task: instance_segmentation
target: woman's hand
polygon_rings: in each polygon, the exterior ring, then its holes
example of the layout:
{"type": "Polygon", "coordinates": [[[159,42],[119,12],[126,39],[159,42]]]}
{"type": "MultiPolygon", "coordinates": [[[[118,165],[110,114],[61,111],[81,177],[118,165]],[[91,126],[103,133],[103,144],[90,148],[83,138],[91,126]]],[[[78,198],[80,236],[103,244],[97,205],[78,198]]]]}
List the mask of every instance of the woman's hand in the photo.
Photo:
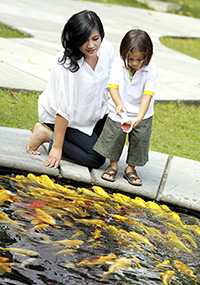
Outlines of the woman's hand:
{"type": "Polygon", "coordinates": [[[57,146],[52,146],[52,148],[49,154],[48,159],[46,165],[46,166],[51,167],[58,168],[58,167],[60,164],[61,159],[62,155],[62,149],[60,148],[55,147],[57,146]]]}

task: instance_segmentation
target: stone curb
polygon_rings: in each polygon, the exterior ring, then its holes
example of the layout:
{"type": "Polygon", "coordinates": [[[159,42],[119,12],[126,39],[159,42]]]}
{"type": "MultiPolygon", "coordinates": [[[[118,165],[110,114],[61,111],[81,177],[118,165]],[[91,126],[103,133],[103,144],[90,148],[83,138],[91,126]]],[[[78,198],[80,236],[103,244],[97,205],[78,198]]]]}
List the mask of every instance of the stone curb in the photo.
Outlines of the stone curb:
{"type": "Polygon", "coordinates": [[[200,162],[178,157],[172,157],[166,154],[150,151],[149,156],[149,162],[143,167],[138,167],[137,170],[143,181],[143,186],[138,187],[130,185],[123,177],[123,173],[126,163],[127,147],[124,148],[119,164],[119,171],[115,182],[108,182],[100,178],[108,162],[99,169],[93,169],[90,173],[87,167],[81,166],[68,161],[62,160],[59,169],[45,167],[44,163],[48,155],[46,145],[40,148],[41,154],[36,156],[27,154],[25,148],[31,132],[28,130],[17,129],[4,127],[0,127],[0,166],[7,168],[49,175],[50,176],[57,176],[79,182],[83,182],[89,184],[102,186],[102,187],[144,197],[157,201],[171,204],[196,211],[200,211],[200,162]]]}

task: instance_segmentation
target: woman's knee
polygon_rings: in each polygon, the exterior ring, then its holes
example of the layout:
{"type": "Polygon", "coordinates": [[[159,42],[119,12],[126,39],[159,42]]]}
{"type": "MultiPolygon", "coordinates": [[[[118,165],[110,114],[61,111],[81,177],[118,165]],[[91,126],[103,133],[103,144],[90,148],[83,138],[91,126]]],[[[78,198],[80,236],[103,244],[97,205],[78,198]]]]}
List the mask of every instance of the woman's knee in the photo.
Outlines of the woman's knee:
{"type": "Polygon", "coordinates": [[[100,155],[95,152],[95,154],[94,154],[88,159],[87,164],[88,168],[93,169],[93,168],[96,169],[100,168],[105,162],[105,157],[104,157],[100,155]]]}

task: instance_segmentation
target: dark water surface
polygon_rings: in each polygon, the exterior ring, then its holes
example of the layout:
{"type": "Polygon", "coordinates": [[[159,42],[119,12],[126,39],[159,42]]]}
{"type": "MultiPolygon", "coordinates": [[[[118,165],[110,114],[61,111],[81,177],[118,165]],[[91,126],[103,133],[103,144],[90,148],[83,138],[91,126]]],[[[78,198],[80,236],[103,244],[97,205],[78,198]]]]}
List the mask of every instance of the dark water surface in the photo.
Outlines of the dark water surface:
{"type": "Polygon", "coordinates": [[[117,193],[109,193],[99,187],[95,186],[88,188],[57,184],[45,175],[39,176],[31,174],[25,176],[15,175],[15,177],[5,176],[0,176],[0,285],[43,284],[47,285],[102,284],[126,285],[130,284],[141,285],[158,285],[162,284],[181,285],[200,284],[200,221],[197,217],[184,214],[178,214],[165,205],[159,205],[151,201],[147,202],[140,198],[133,198],[117,193]]]}

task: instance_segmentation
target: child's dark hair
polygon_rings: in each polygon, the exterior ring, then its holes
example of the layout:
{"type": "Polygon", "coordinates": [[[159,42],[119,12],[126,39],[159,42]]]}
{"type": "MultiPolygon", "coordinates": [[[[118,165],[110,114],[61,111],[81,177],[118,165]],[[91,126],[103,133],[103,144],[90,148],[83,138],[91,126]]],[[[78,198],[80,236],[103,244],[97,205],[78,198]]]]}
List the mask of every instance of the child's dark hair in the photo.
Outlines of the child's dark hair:
{"type": "Polygon", "coordinates": [[[66,23],[62,32],[61,41],[64,48],[64,53],[62,57],[57,61],[64,66],[67,59],[70,60],[68,68],[71,72],[75,72],[79,69],[78,60],[84,56],[82,52],[80,51],[80,47],[87,41],[93,31],[96,30],[100,35],[102,41],[104,37],[104,29],[102,23],[100,19],[94,11],[85,10],[80,12],[73,15],[66,23]]]}
{"type": "Polygon", "coordinates": [[[137,51],[141,52],[145,54],[145,59],[143,65],[148,65],[150,61],[153,54],[153,44],[151,39],[147,32],[144,31],[139,29],[131,29],[133,30],[128,31],[123,38],[120,45],[120,54],[124,62],[126,68],[128,68],[127,65],[127,61],[128,53],[130,52],[137,51]]]}

